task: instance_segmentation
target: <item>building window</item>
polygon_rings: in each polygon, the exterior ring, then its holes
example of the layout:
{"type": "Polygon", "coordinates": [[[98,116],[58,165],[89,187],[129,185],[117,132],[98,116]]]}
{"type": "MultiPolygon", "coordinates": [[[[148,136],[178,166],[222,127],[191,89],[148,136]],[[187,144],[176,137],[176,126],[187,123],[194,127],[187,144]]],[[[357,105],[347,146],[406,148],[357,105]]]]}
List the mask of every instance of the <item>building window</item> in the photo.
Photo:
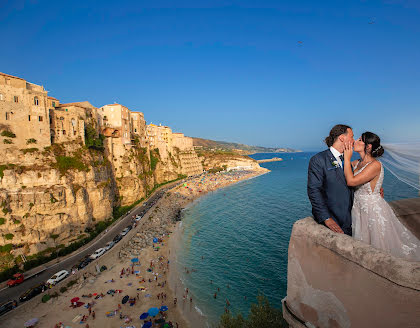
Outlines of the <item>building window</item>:
{"type": "Polygon", "coordinates": [[[3,93],[2,95],[0,92],[0,101],[3,101],[4,99],[3,93]]]}
{"type": "Polygon", "coordinates": [[[38,97],[35,96],[34,99],[34,105],[38,106],[39,105],[39,101],[38,97]]]}
{"type": "Polygon", "coordinates": [[[74,135],[75,137],[77,133],[74,129],[73,133],[74,131],[74,135]]]}
{"type": "Polygon", "coordinates": [[[66,130],[62,130],[63,135],[66,135],[66,130]]]}
{"type": "Polygon", "coordinates": [[[38,117],[40,123],[41,122],[43,121],[43,117],[41,116],[38,117]]]}
{"type": "Polygon", "coordinates": [[[14,102],[17,103],[19,102],[19,97],[18,96],[14,96],[14,102]]]}
{"type": "Polygon", "coordinates": [[[137,132],[137,129],[134,129],[134,132],[137,132]]]}
{"type": "Polygon", "coordinates": [[[56,108],[55,107],[55,102],[53,100],[52,105],[52,107],[56,108]]]}
{"type": "Polygon", "coordinates": [[[28,121],[31,121],[31,115],[28,115],[28,121]]]}
{"type": "Polygon", "coordinates": [[[10,120],[10,113],[8,112],[5,113],[5,118],[6,120],[10,120]]]}

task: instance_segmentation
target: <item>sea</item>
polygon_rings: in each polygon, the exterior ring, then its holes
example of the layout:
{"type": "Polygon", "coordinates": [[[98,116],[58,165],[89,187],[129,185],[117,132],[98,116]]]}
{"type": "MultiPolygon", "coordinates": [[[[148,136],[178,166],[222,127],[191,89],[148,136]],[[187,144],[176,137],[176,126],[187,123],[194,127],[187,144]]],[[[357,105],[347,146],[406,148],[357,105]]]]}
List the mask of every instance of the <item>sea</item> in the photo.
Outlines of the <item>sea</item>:
{"type": "MultiPolygon", "coordinates": [[[[193,299],[195,310],[205,318],[208,327],[215,327],[225,310],[226,300],[230,303],[230,309],[233,314],[242,313],[245,317],[249,313],[250,305],[257,302],[256,296],[263,293],[274,307],[281,308],[281,300],[286,296],[287,280],[287,264],[288,246],[293,224],[298,220],[311,215],[311,208],[306,191],[308,162],[315,153],[302,152],[300,153],[259,153],[250,156],[255,159],[267,159],[280,156],[284,161],[261,163],[262,167],[268,168],[271,172],[227,187],[208,194],[193,203],[183,211],[182,224],[182,233],[179,238],[176,263],[181,280],[193,299]]],[[[399,199],[418,197],[418,191],[396,179],[393,175],[385,170],[384,188],[386,201],[391,201],[399,199]]]]}

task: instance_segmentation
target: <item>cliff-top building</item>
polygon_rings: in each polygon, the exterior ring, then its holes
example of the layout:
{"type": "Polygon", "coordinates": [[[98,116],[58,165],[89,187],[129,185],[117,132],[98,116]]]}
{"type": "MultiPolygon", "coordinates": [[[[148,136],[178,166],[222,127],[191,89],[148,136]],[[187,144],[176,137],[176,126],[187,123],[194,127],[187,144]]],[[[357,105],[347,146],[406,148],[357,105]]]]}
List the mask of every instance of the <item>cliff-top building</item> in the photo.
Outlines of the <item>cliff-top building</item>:
{"type": "Polygon", "coordinates": [[[2,73],[0,74],[0,149],[15,147],[22,148],[45,147],[50,145],[50,135],[47,91],[41,86],[28,82],[21,78],[2,73]]]}
{"type": "Polygon", "coordinates": [[[130,114],[129,108],[119,104],[110,104],[102,107],[98,109],[98,122],[101,128],[104,135],[108,137],[112,137],[121,138],[122,144],[131,144],[130,114]]]}

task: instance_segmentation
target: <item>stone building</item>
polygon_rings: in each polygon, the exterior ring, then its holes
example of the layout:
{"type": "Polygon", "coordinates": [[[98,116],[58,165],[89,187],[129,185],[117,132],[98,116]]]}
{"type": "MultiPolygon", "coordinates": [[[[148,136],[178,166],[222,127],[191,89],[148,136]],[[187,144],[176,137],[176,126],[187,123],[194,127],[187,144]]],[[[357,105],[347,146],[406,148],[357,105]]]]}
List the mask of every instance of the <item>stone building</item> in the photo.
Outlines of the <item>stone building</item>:
{"type": "Polygon", "coordinates": [[[74,141],[79,141],[85,144],[85,128],[87,124],[89,124],[96,129],[97,125],[97,113],[96,108],[87,101],[61,104],[57,100],[53,101],[53,97],[49,102],[51,103],[50,110],[50,123],[51,143],[58,143],[74,141]]]}
{"type": "Polygon", "coordinates": [[[151,149],[158,149],[162,160],[166,160],[168,157],[168,153],[173,151],[172,146],[172,131],[169,127],[160,125],[159,126],[154,124],[148,124],[146,130],[150,150],[151,149]]]}
{"type": "Polygon", "coordinates": [[[21,78],[2,73],[0,75],[0,149],[16,147],[21,148],[40,148],[50,146],[50,134],[47,103],[47,91],[41,86],[28,82],[21,78]]]}
{"type": "Polygon", "coordinates": [[[173,133],[172,136],[172,144],[173,148],[177,148],[181,151],[192,150],[194,149],[193,144],[193,139],[189,137],[185,137],[183,133],[173,133]]]}
{"type": "Polygon", "coordinates": [[[102,132],[105,136],[110,137],[121,138],[121,142],[124,144],[131,144],[130,114],[130,112],[128,108],[119,104],[111,104],[100,107],[97,111],[98,119],[98,123],[101,128],[102,132]]]}
{"type": "Polygon", "coordinates": [[[134,112],[130,111],[130,124],[132,139],[138,138],[140,147],[147,147],[148,142],[146,134],[146,123],[144,118],[144,114],[140,112],[134,112]]]}

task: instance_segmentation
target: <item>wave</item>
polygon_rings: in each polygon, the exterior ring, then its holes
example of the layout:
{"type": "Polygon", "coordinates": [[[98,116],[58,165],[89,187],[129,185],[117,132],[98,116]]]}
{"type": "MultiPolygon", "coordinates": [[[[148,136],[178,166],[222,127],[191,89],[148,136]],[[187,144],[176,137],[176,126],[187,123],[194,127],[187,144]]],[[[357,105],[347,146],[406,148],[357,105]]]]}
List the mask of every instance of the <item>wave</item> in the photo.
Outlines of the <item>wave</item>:
{"type": "Polygon", "coordinates": [[[197,313],[201,314],[200,315],[204,317],[205,316],[201,310],[199,309],[197,305],[194,306],[194,307],[197,313]]]}

